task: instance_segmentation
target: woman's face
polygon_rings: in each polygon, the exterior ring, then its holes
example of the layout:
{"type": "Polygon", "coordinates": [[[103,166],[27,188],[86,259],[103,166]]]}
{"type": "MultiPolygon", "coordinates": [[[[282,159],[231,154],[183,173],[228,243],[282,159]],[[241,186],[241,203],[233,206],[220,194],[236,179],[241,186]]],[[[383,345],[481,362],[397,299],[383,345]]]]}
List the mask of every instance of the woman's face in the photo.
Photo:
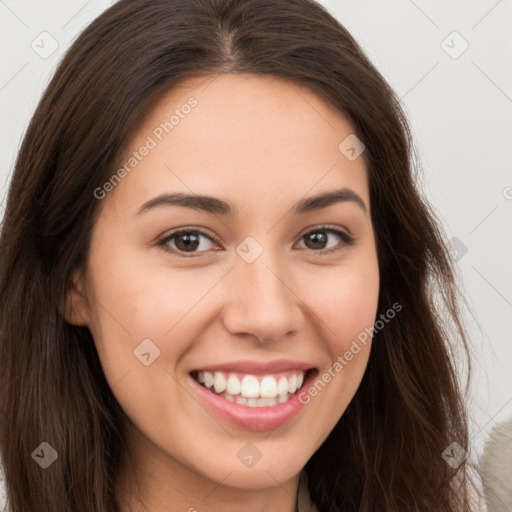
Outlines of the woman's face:
{"type": "Polygon", "coordinates": [[[211,480],[236,488],[260,489],[293,479],[326,438],[353,398],[365,370],[371,345],[356,340],[375,321],[379,288],[379,272],[370,213],[367,174],[349,123],[308,90],[268,77],[229,74],[189,81],[165,96],[153,107],[130,142],[125,158],[126,167],[97,192],[103,206],[94,229],[86,272],[74,277],[78,288],[87,286],[84,301],[77,290],[72,294],[76,313],[69,321],[90,327],[109,386],[129,418],[129,444],[141,467],[157,479],[171,467],[174,475],[211,480]],[[332,194],[331,199],[311,199],[332,194]]]}

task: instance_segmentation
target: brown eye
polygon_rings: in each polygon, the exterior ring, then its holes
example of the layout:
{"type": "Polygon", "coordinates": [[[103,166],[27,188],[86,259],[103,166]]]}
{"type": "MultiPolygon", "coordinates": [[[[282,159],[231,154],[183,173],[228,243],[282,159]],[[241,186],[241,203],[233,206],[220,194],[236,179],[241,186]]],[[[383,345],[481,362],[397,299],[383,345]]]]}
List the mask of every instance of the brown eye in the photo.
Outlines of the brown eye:
{"type": "Polygon", "coordinates": [[[175,235],[175,244],[178,249],[187,252],[193,252],[199,247],[200,243],[200,236],[194,233],[185,233],[183,234],[175,235]]]}
{"type": "Polygon", "coordinates": [[[328,239],[327,233],[325,231],[319,232],[315,232],[308,234],[304,236],[305,244],[308,248],[313,249],[324,249],[328,239]]]}
{"type": "Polygon", "coordinates": [[[157,243],[165,249],[178,254],[181,253],[187,253],[195,256],[198,253],[206,252],[209,248],[209,242],[215,246],[215,242],[208,235],[196,230],[181,230],[171,234],[157,243]]]}
{"type": "Polygon", "coordinates": [[[340,230],[331,228],[319,228],[302,236],[301,241],[304,240],[304,243],[307,249],[310,249],[316,252],[332,252],[343,248],[344,246],[353,244],[355,240],[346,233],[340,230]],[[337,243],[336,242],[336,237],[342,241],[337,243]],[[330,239],[334,239],[334,243],[330,243],[330,239]]]}

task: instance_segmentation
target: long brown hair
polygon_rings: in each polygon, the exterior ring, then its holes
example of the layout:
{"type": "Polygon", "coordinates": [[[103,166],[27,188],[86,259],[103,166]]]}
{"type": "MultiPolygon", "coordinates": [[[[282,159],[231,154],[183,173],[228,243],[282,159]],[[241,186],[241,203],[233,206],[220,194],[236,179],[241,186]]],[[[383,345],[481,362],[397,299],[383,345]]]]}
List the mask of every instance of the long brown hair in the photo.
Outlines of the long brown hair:
{"type": "Polygon", "coordinates": [[[320,5],[311,0],[120,0],[92,22],[68,50],[40,101],[26,133],[14,169],[0,239],[0,444],[10,507],[17,512],[118,512],[114,483],[124,446],[122,431],[123,412],[106,382],[89,328],[67,324],[64,315],[70,274],[86,262],[91,231],[102,204],[93,192],[113,175],[126,141],[152,103],[186,78],[224,73],[245,73],[274,76],[309,88],[349,121],[363,143],[381,280],[378,317],[396,301],[404,307],[397,319],[375,334],[367,369],[358,391],[331,434],[306,464],[311,497],[324,512],[468,511],[469,461],[453,469],[441,455],[453,441],[469,451],[465,400],[455,365],[455,346],[468,356],[467,336],[460,319],[457,284],[438,220],[416,187],[415,150],[408,123],[396,95],[344,27],[320,5]],[[33,461],[33,452],[45,441],[58,452],[58,460],[45,470],[33,461]]]}

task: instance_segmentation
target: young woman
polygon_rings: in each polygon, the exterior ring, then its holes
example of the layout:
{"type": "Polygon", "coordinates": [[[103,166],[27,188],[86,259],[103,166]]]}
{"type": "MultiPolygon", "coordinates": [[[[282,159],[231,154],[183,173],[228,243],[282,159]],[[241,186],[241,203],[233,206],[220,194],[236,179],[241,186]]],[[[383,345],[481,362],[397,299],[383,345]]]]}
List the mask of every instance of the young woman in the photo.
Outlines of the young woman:
{"type": "Polygon", "coordinates": [[[10,509],[17,512],[266,511],[454,512],[474,510],[465,403],[451,354],[467,351],[451,264],[439,226],[414,182],[414,143],[397,97],[351,36],[324,8],[310,0],[119,0],[91,24],[69,49],[39,104],[25,136],[11,182],[0,242],[0,446],[10,509]]]}

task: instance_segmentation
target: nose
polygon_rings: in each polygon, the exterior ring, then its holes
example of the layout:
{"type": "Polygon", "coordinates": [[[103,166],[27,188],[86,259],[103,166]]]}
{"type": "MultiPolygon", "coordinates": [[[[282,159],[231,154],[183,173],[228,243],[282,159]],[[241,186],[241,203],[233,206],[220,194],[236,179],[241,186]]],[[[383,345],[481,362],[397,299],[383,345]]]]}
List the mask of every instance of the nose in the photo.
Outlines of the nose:
{"type": "Polygon", "coordinates": [[[298,331],[304,318],[303,311],[304,303],[294,289],[294,279],[289,270],[276,259],[261,255],[256,261],[249,263],[240,258],[235,263],[235,268],[230,272],[229,281],[225,283],[228,299],[224,312],[223,319],[225,327],[229,332],[235,335],[243,335],[257,338],[261,343],[275,342],[298,331]]]}

